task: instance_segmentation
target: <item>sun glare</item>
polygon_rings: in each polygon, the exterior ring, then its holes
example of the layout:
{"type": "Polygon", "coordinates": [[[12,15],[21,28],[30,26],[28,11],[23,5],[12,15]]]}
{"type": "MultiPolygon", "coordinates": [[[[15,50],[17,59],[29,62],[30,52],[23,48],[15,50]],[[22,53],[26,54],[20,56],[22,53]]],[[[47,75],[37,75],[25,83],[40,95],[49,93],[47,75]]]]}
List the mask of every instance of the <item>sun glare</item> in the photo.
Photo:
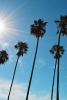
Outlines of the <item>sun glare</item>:
{"type": "MultiPolygon", "coordinates": [[[[2,12],[1,10],[0,17],[0,43],[4,41],[8,41],[9,40],[10,42],[10,39],[13,40],[17,39],[15,37],[21,36],[20,35],[21,31],[23,33],[29,33],[25,31],[18,29],[21,28],[17,26],[18,24],[19,23],[20,24],[17,19],[15,17],[15,13],[20,9],[22,9],[20,8],[24,5],[20,5],[19,7],[12,12],[10,13],[11,12],[4,13],[5,11],[4,12],[5,8],[2,12]]],[[[21,25],[19,25],[19,26],[20,26],[21,25]]]]}
{"type": "Polygon", "coordinates": [[[4,32],[5,30],[5,23],[2,21],[0,21],[0,32],[4,32]]]}
{"type": "Polygon", "coordinates": [[[9,41],[9,37],[11,39],[13,39],[16,34],[17,34],[17,30],[15,28],[14,23],[16,23],[12,20],[9,20],[12,18],[8,18],[8,17],[7,15],[4,19],[2,15],[2,19],[0,16],[0,43],[2,41],[6,41],[8,39],[9,41]],[[16,31],[15,32],[15,30],[16,30],[16,31]]]}

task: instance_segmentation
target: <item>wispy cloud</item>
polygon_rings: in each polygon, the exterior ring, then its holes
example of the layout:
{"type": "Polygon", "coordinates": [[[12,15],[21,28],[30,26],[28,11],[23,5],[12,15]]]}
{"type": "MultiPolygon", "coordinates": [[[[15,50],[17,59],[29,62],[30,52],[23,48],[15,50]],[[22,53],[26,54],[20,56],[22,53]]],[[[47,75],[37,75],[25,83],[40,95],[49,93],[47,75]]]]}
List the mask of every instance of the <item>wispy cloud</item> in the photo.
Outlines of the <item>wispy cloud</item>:
{"type": "Polygon", "coordinates": [[[14,55],[12,54],[9,55],[9,60],[12,64],[14,62],[13,57],[14,59],[14,55]]]}
{"type": "MultiPolygon", "coordinates": [[[[26,92],[27,88],[27,84],[25,82],[24,84],[22,83],[14,82],[14,83],[11,94],[10,99],[11,100],[16,100],[14,99],[19,100],[25,100],[26,92]]],[[[5,100],[7,99],[8,91],[9,91],[10,83],[11,81],[7,79],[3,78],[0,78],[0,99],[5,100]]],[[[50,94],[44,95],[40,96],[42,95],[34,94],[30,93],[29,98],[29,100],[49,100],[50,98],[50,94]]]]}
{"type": "Polygon", "coordinates": [[[18,63],[18,67],[19,65],[21,69],[24,74],[24,70],[23,67],[27,66],[26,65],[25,62],[22,61],[22,59],[19,59],[18,63]]]}
{"type": "Polygon", "coordinates": [[[40,57],[37,61],[36,66],[39,67],[44,67],[46,64],[45,59],[42,57],[40,57]]]}
{"type": "Polygon", "coordinates": [[[9,43],[5,42],[1,41],[3,42],[0,42],[0,47],[1,45],[2,49],[4,49],[8,47],[9,47],[9,43]]]}

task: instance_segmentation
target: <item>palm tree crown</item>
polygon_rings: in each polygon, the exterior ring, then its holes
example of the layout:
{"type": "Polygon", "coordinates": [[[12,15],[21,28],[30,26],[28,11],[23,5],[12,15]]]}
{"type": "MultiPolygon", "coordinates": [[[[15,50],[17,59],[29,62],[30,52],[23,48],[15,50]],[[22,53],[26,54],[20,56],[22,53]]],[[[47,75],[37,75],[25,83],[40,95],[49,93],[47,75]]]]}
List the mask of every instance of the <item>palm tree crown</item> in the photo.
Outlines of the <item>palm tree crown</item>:
{"type": "Polygon", "coordinates": [[[37,20],[39,21],[34,20],[34,24],[31,25],[31,34],[35,35],[37,37],[43,37],[43,35],[44,35],[46,31],[46,27],[45,27],[47,23],[48,22],[45,22],[41,19],[37,20]]]}
{"type": "Polygon", "coordinates": [[[54,58],[58,58],[62,57],[62,54],[64,54],[64,50],[65,51],[63,47],[64,46],[59,46],[55,44],[50,50],[50,53],[53,54],[54,54],[54,58]],[[58,54],[58,50],[59,48],[59,52],[58,54]]]}
{"type": "Polygon", "coordinates": [[[4,64],[9,58],[7,52],[5,50],[1,50],[3,51],[0,51],[0,64],[4,64]]]}
{"type": "Polygon", "coordinates": [[[55,20],[55,22],[58,26],[58,30],[57,33],[61,33],[63,36],[67,36],[67,15],[63,16],[60,16],[60,20],[55,20]]]}
{"type": "Polygon", "coordinates": [[[22,55],[28,51],[28,47],[27,43],[22,42],[18,42],[14,47],[20,51],[17,52],[17,56],[24,56],[22,55]]]}

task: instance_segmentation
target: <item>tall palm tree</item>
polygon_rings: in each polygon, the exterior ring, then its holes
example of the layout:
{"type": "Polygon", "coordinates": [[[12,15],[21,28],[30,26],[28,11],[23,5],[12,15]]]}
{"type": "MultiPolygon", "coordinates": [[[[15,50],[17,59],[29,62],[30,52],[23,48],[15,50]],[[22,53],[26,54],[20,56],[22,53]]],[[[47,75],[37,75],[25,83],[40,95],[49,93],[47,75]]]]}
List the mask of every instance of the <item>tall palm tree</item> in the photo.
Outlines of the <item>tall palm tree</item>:
{"type": "Polygon", "coordinates": [[[60,43],[61,33],[63,36],[67,36],[67,15],[63,16],[60,16],[60,20],[55,20],[55,22],[57,25],[57,34],[59,34],[58,41],[58,45],[60,45],[60,43]]]}
{"type": "Polygon", "coordinates": [[[0,64],[4,64],[9,58],[7,52],[5,50],[1,50],[3,51],[0,51],[0,64]]]}
{"type": "Polygon", "coordinates": [[[63,16],[60,16],[60,20],[55,20],[56,25],[57,23],[57,27],[58,31],[57,29],[57,35],[59,33],[63,35],[63,36],[67,36],[67,15],[63,16]]]}
{"type": "Polygon", "coordinates": [[[34,20],[34,24],[31,25],[31,34],[35,36],[37,39],[36,49],[34,57],[33,66],[32,64],[32,69],[29,82],[28,87],[27,93],[26,96],[26,100],[28,100],[29,93],[32,79],[34,69],[36,58],[38,48],[39,40],[40,37],[43,37],[46,31],[46,26],[47,22],[45,22],[41,19],[37,20],[39,21],[34,20]]]}
{"type": "MultiPolygon", "coordinates": [[[[53,57],[56,59],[55,64],[53,76],[52,86],[51,95],[51,100],[53,100],[53,95],[54,83],[56,71],[57,62],[57,58],[53,57]]],[[[54,54],[53,47],[50,49],[50,53],[53,54],[54,54]]]]}
{"type": "MultiPolygon", "coordinates": [[[[60,20],[56,20],[55,22],[57,25],[58,30],[57,31],[57,35],[59,32],[58,45],[59,46],[60,46],[60,38],[62,33],[63,36],[67,36],[67,15],[63,16],[60,16],[60,20]]],[[[58,58],[58,66],[57,79],[57,100],[59,100],[59,68],[60,58],[58,58]]],[[[59,52],[59,48],[58,49],[58,54],[59,52]]]]}
{"type": "MultiPolygon", "coordinates": [[[[50,50],[50,53],[53,54],[55,59],[56,59],[55,64],[54,72],[53,77],[52,87],[51,94],[51,100],[53,100],[53,95],[54,83],[56,70],[56,66],[58,61],[59,58],[60,60],[60,56],[61,58],[63,53],[64,55],[64,51],[65,51],[63,47],[64,46],[59,46],[55,44],[50,50]]],[[[57,89],[58,87],[57,92],[57,96],[56,100],[59,100],[59,76],[58,78],[59,70],[59,66],[58,64],[57,71],[57,89]]]]}
{"type": "Polygon", "coordinates": [[[12,80],[11,85],[9,91],[8,97],[7,100],[9,100],[12,87],[15,75],[17,67],[18,61],[21,55],[22,57],[24,54],[25,53],[26,54],[28,50],[28,46],[27,43],[21,42],[17,42],[19,43],[14,46],[17,50],[18,48],[17,56],[18,56],[15,67],[12,80]]]}

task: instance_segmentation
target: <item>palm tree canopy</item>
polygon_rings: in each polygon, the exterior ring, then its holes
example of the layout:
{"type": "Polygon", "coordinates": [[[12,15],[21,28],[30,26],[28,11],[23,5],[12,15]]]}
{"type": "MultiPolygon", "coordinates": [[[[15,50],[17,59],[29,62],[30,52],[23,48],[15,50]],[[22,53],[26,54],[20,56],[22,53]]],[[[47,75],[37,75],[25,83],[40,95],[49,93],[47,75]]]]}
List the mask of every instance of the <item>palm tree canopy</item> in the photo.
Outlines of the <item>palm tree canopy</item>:
{"type": "Polygon", "coordinates": [[[63,16],[60,16],[60,20],[55,20],[55,22],[58,26],[58,30],[57,33],[61,32],[60,33],[64,36],[67,36],[67,15],[63,16]],[[59,29],[60,29],[60,30],[59,31],[59,29]]]}
{"type": "Polygon", "coordinates": [[[53,54],[54,54],[54,58],[58,58],[62,57],[62,54],[64,54],[64,50],[65,51],[63,47],[64,46],[59,46],[55,44],[50,50],[50,53],[53,54]],[[59,55],[58,52],[58,48],[59,50],[59,55]]]}
{"type": "Polygon", "coordinates": [[[48,22],[45,22],[41,19],[37,20],[39,21],[34,20],[34,24],[31,25],[31,34],[35,35],[37,37],[43,37],[43,35],[44,35],[46,31],[46,27],[45,27],[47,23],[48,22]]]}
{"type": "Polygon", "coordinates": [[[1,50],[3,51],[0,51],[0,64],[4,64],[9,58],[7,52],[5,50],[1,50]]]}
{"type": "Polygon", "coordinates": [[[27,43],[22,42],[18,42],[14,47],[20,51],[17,52],[17,56],[23,56],[24,53],[27,53],[28,49],[28,47],[27,43]]]}

